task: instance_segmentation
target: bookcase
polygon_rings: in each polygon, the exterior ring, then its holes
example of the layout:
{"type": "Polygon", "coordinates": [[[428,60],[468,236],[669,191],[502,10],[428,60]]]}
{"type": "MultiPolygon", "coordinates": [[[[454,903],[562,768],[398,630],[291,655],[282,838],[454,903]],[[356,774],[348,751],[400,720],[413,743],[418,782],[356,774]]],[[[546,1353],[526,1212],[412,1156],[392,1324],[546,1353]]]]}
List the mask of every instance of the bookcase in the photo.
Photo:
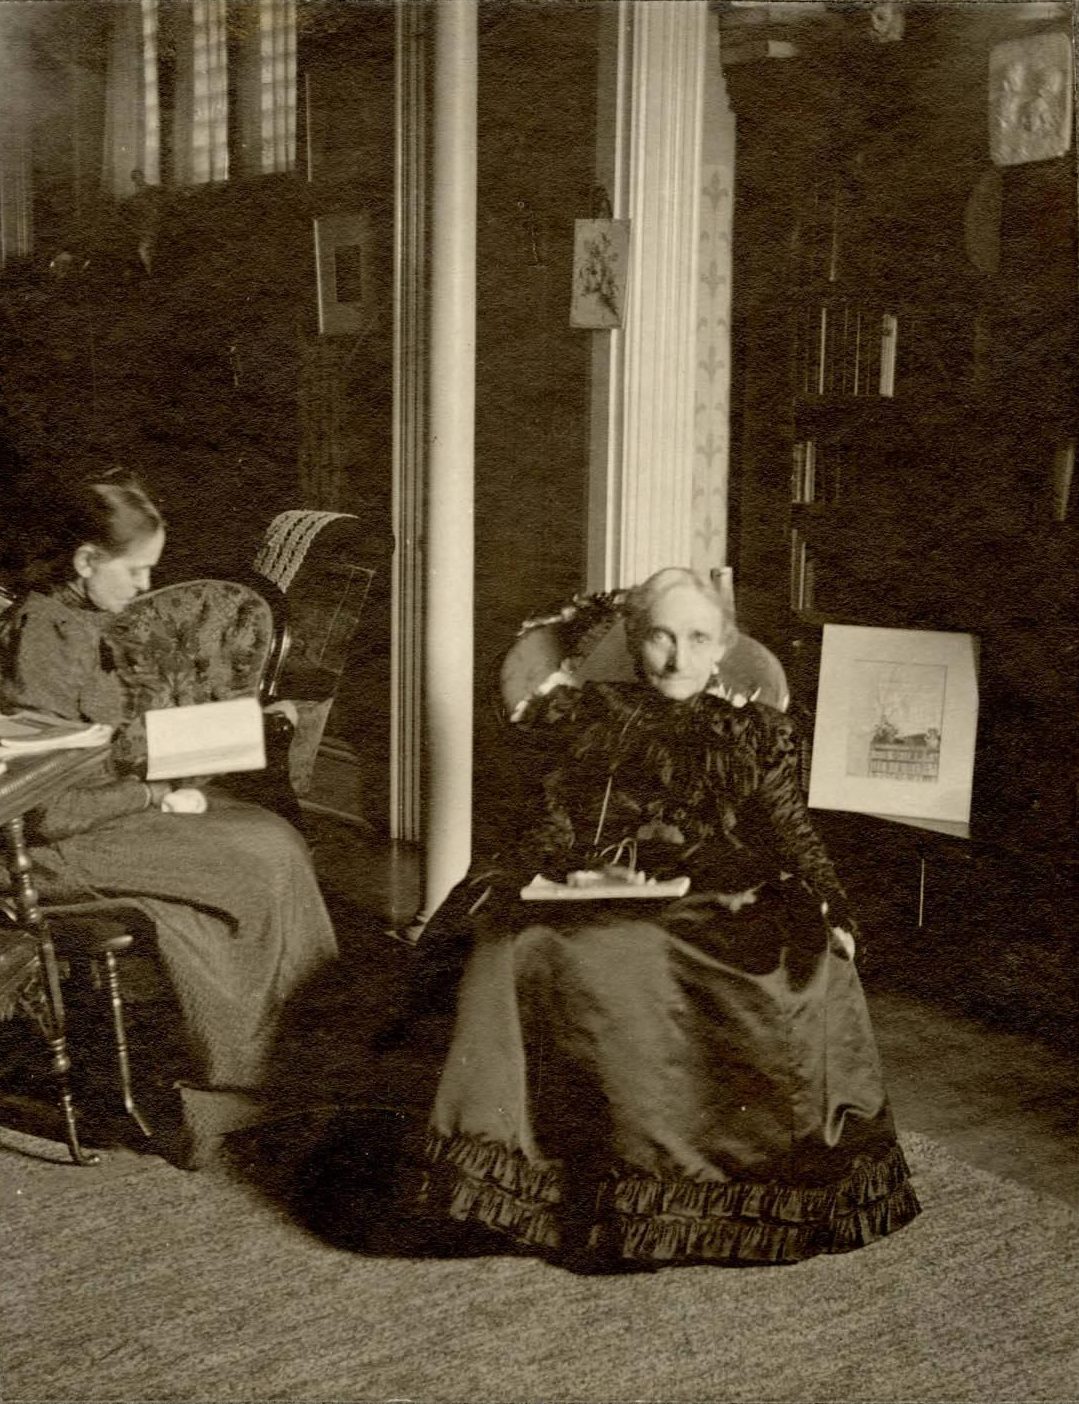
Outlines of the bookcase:
{"type": "MultiPolygon", "coordinates": [[[[786,345],[780,353],[788,384],[777,390],[775,411],[789,444],[789,487],[783,504],[788,548],[788,607],[796,626],[857,620],[866,613],[866,587],[894,554],[903,559],[911,552],[941,506],[952,502],[964,469],[954,455],[970,419],[985,419],[979,405],[991,380],[992,347],[987,342],[988,291],[955,259],[926,275],[919,245],[926,234],[910,221],[899,242],[882,247],[881,194],[870,179],[851,180],[843,153],[836,154],[840,172],[816,178],[793,193],[784,293],[766,314],[784,328],[786,345]]],[[[883,607],[897,624],[911,623],[911,591],[892,608],[893,589],[873,600],[875,617],[883,607]]],[[[753,572],[752,541],[745,543],[742,579],[753,572]]]]}
{"type": "MultiPolygon", "coordinates": [[[[734,241],[731,511],[730,539],[741,625],[781,656],[806,726],[812,726],[822,626],[831,623],[972,632],[981,640],[979,741],[971,842],[965,845],[862,816],[816,815],[853,888],[871,902],[876,932],[886,932],[907,964],[915,933],[936,963],[1004,1001],[1004,964],[1041,942],[1059,976],[1062,949],[1074,949],[1073,883],[1076,830],[1075,490],[1068,487],[1079,413],[1075,155],[995,169],[988,140],[989,63],[995,44],[1031,30],[1027,6],[909,6],[903,41],[881,46],[866,37],[857,12],[827,15],[820,34],[800,25],[794,57],[728,66],[725,77],[738,124],[734,241]]],[[[1056,997],[1075,1013],[1074,981],[1056,997]]],[[[1028,969],[1027,988],[1051,988],[1028,969]]]]}

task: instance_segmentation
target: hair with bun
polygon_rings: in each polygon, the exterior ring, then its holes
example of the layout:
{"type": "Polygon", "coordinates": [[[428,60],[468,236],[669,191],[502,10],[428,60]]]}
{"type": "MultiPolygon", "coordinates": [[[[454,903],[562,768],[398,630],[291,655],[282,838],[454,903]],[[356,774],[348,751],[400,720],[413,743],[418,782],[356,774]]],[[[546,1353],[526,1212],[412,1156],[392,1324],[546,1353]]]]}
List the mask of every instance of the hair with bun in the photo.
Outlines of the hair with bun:
{"type": "Polygon", "coordinates": [[[37,478],[23,485],[22,499],[6,517],[0,566],[6,584],[17,590],[42,585],[60,584],[72,578],[74,556],[79,547],[90,544],[112,558],[165,527],[164,517],[141,481],[125,468],[117,469],[68,482],[53,478],[37,478]]]}

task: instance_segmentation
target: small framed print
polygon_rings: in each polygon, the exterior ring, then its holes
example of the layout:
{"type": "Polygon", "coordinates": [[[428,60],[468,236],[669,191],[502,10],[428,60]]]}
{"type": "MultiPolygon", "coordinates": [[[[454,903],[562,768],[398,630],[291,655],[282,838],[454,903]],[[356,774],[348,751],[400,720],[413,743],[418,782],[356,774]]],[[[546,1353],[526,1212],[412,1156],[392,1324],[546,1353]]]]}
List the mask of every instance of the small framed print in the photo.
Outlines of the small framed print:
{"type": "Polygon", "coordinates": [[[1071,34],[1061,30],[1035,34],[997,44],[990,56],[989,87],[990,157],[997,167],[1054,159],[1067,153],[1071,146],[1073,126],[1073,71],[1071,34]]]}
{"type": "Polygon", "coordinates": [[[824,625],[809,795],[809,807],[871,814],[964,835],[969,832],[978,709],[977,663],[979,641],[967,634],[830,625],[824,625]]]}
{"type": "Polygon", "coordinates": [[[628,220],[598,219],[575,220],[574,252],[570,323],[573,327],[604,330],[621,327],[624,319],[630,224],[628,220]]]}
{"type": "Polygon", "coordinates": [[[356,335],[370,331],[377,314],[377,306],[370,220],[365,213],[333,215],[315,218],[314,233],[319,324],[320,335],[356,335]]]}

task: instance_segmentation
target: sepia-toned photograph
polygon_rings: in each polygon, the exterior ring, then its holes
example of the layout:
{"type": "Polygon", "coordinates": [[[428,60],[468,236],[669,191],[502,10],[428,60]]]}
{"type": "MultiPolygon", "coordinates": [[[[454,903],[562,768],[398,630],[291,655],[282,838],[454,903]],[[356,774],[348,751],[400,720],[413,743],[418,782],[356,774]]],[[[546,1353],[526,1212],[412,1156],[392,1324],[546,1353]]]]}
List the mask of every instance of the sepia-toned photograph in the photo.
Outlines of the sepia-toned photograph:
{"type": "Polygon", "coordinates": [[[1076,443],[1079,436],[1079,203],[1074,0],[0,0],[0,1399],[10,1404],[1070,1404],[1079,1390],[1079,1092],[1076,443]]]}

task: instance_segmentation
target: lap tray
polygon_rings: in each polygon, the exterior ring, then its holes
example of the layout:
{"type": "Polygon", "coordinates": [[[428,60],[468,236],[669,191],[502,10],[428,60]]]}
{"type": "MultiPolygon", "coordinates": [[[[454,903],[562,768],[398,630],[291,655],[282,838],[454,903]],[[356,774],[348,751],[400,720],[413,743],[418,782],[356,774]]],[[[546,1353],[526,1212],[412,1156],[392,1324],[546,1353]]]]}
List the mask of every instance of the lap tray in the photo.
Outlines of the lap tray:
{"type": "Polygon", "coordinates": [[[521,889],[520,898],[526,901],[542,901],[649,900],[678,898],[686,895],[690,887],[690,878],[686,876],[660,881],[653,879],[638,884],[615,881],[576,886],[561,883],[536,875],[529,884],[521,889]]]}

